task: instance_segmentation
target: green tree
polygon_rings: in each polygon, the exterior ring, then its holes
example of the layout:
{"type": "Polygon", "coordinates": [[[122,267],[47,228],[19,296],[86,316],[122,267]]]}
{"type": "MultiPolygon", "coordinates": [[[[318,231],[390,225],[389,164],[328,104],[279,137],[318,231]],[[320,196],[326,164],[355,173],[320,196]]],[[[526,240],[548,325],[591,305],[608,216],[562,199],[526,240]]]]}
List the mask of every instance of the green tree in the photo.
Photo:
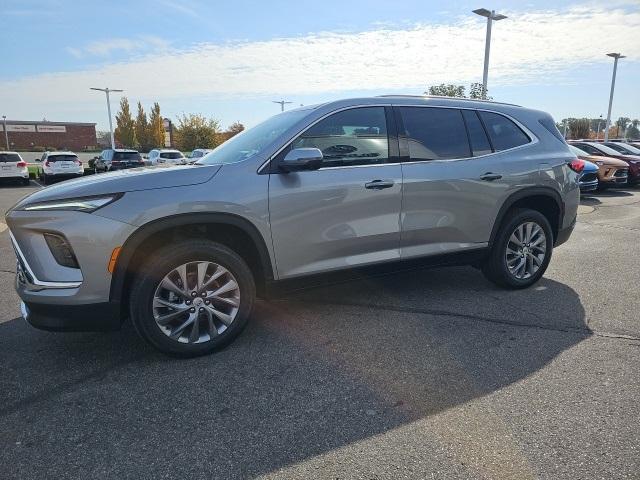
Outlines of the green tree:
{"type": "Polygon", "coordinates": [[[632,139],[640,139],[640,130],[638,127],[640,124],[640,120],[636,119],[635,119],[630,122],[631,126],[627,128],[627,138],[632,139]]]}
{"type": "Polygon", "coordinates": [[[165,135],[162,115],[161,115],[159,103],[155,102],[151,110],[149,122],[149,144],[151,148],[164,147],[165,143],[165,135]]]}
{"type": "Polygon", "coordinates": [[[136,137],[138,141],[139,148],[143,151],[148,152],[153,146],[150,140],[150,132],[149,123],[141,102],[138,102],[137,107],[137,115],[135,121],[135,129],[136,137]]]}
{"type": "Polygon", "coordinates": [[[568,124],[571,138],[576,139],[589,138],[591,121],[587,118],[582,118],[578,119],[576,118],[568,119],[568,124]]]}
{"type": "Polygon", "coordinates": [[[488,95],[488,91],[487,90],[482,83],[475,82],[470,85],[470,89],[469,96],[470,99],[477,99],[492,100],[492,97],[488,95]]]}
{"type": "Polygon", "coordinates": [[[120,104],[120,109],[116,116],[116,128],[114,134],[116,141],[125,147],[134,148],[137,146],[137,141],[135,131],[135,123],[132,117],[129,104],[127,97],[122,97],[120,104]]]}
{"type": "Polygon", "coordinates": [[[175,131],[175,138],[177,147],[182,150],[186,151],[190,151],[196,148],[214,148],[221,143],[219,132],[220,132],[220,123],[214,119],[208,119],[202,115],[198,114],[184,114],[177,118],[178,122],[175,131]]]}
{"type": "Polygon", "coordinates": [[[467,97],[465,92],[466,88],[463,85],[445,84],[444,83],[439,85],[431,86],[425,94],[435,96],[459,97],[463,98],[467,97]]]}
{"type": "Polygon", "coordinates": [[[232,137],[245,130],[245,128],[243,124],[239,122],[235,122],[229,126],[226,133],[227,133],[227,139],[232,137]]]}

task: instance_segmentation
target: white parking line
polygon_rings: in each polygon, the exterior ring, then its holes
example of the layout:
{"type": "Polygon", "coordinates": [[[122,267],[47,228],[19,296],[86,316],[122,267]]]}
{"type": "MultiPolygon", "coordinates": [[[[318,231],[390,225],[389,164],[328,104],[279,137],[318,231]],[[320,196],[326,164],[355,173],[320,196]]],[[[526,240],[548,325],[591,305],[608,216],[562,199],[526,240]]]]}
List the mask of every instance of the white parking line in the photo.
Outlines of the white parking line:
{"type": "Polygon", "coordinates": [[[1,233],[8,229],[8,227],[5,223],[1,222],[0,223],[0,233],[1,233]]]}
{"type": "Polygon", "coordinates": [[[39,181],[35,179],[31,179],[31,181],[36,183],[39,186],[43,188],[45,187],[39,182],[39,181]]]}

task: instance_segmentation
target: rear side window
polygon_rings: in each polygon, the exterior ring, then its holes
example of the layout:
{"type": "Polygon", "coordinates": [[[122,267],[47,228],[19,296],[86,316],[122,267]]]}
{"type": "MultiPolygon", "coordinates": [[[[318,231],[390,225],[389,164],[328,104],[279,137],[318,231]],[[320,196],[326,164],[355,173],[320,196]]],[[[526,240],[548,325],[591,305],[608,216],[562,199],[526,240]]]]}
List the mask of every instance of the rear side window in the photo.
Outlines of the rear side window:
{"type": "Polygon", "coordinates": [[[566,141],[556,126],[555,122],[550,118],[543,118],[538,121],[543,126],[559,140],[566,145],[566,141]]]}
{"type": "Polygon", "coordinates": [[[171,159],[178,159],[182,158],[182,154],[178,152],[164,152],[160,154],[160,158],[171,159]]]}
{"type": "Polygon", "coordinates": [[[66,161],[77,161],[78,157],[74,155],[49,155],[47,159],[48,162],[52,163],[66,161]]]}
{"type": "Polygon", "coordinates": [[[461,111],[456,109],[419,107],[399,107],[409,145],[410,158],[415,161],[449,159],[466,158],[471,156],[466,130],[461,111]]]}
{"type": "Polygon", "coordinates": [[[489,154],[493,151],[485,130],[476,112],[471,110],[462,110],[462,114],[464,118],[468,133],[473,156],[477,156],[489,154]]]}
{"type": "Polygon", "coordinates": [[[128,160],[141,160],[141,155],[137,152],[114,152],[113,159],[113,160],[117,161],[128,160]]]}
{"type": "Polygon", "coordinates": [[[12,153],[0,153],[0,163],[7,163],[20,162],[21,160],[20,156],[18,154],[12,153]]]}
{"type": "Polygon", "coordinates": [[[342,111],[329,116],[312,126],[291,143],[291,148],[319,148],[323,154],[323,167],[376,164],[389,162],[389,152],[385,112],[384,107],[362,107],[342,111]]]}
{"type": "Polygon", "coordinates": [[[495,113],[480,111],[479,114],[483,121],[495,151],[500,151],[505,150],[526,144],[530,142],[529,137],[511,120],[501,115],[495,113]]]}
{"type": "Polygon", "coordinates": [[[588,144],[587,144],[575,143],[577,144],[572,144],[591,155],[594,155],[601,156],[602,154],[598,149],[588,144]]]}

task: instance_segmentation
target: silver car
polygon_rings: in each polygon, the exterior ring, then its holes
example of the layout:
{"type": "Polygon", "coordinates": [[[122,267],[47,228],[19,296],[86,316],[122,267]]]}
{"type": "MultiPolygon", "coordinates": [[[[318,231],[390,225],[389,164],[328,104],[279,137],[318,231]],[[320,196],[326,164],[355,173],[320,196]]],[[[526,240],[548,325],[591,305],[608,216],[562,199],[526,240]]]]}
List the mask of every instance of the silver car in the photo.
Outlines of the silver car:
{"type": "Polygon", "coordinates": [[[344,100],[284,112],[230,139],[194,165],[127,170],[61,183],[31,194],[12,208],[5,216],[18,259],[17,286],[25,319],[36,327],[53,330],[99,330],[116,328],[129,317],[142,337],[163,352],[180,356],[196,356],[214,351],[234,339],[246,327],[255,298],[328,272],[419,263],[423,265],[470,263],[479,267],[490,281],[507,288],[526,288],[540,279],[548,266],[553,248],[566,241],[574,228],[579,198],[578,177],[585,163],[572,154],[548,114],[514,105],[459,99],[398,96],[344,100]]]}

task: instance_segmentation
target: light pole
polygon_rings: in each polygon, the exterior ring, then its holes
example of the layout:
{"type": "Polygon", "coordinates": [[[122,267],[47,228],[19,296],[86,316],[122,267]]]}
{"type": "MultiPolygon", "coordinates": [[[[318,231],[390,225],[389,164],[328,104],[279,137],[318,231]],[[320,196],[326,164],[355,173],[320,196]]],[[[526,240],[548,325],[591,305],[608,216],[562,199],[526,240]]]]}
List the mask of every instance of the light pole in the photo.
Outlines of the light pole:
{"type": "Polygon", "coordinates": [[[6,148],[7,152],[9,149],[8,130],[7,132],[6,116],[4,115],[2,116],[3,120],[3,125],[5,136],[6,148]]]}
{"type": "Polygon", "coordinates": [[[604,116],[600,115],[599,118],[598,123],[598,127],[597,131],[596,140],[599,140],[599,136],[601,127],[602,117],[604,116]]]}
{"type": "Polygon", "coordinates": [[[120,89],[98,88],[91,87],[90,89],[93,90],[105,92],[106,96],[108,112],[110,132],[111,145],[112,149],[115,149],[114,131],[113,131],[111,111],[110,104],[110,95],[109,97],[110,92],[124,92],[120,89]]]}
{"type": "Polygon", "coordinates": [[[626,57],[618,53],[608,53],[607,56],[614,58],[614,66],[613,70],[609,101],[607,118],[605,128],[604,139],[605,143],[609,138],[609,133],[611,117],[612,104],[614,92],[617,67],[618,60],[626,57]]]}
{"type": "Polygon", "coordinates": [[[501,20],[507,18],[505,15],[500,14],[496,14],[494,10],[489,11],[489,10],[482,8],[472,11],[474,13],[487,18],[487,23],[485,47],[484,65],[483,74],[483,98],[486,98],[487,92],[488,68],[489,64],[490,48],[491,38],[492,22],[501,20]]]}
{"type": "Polygon", "coordinates": [[[294,102],[288,101],[280,100],[282,101],[273,101],[273,103],[276,103],[281,105],[281,112],[284,112],[284,108],[285,104],[290,104],[294,102]]]}

